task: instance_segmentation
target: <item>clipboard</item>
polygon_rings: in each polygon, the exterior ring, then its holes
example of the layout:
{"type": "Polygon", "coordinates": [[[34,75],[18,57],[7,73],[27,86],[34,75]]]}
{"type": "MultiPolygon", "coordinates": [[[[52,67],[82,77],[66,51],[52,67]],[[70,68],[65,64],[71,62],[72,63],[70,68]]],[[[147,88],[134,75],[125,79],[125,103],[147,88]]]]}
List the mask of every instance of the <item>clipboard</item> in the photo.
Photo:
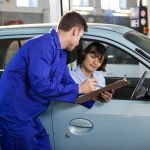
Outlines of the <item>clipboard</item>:
{"type": "Polygon", "coordinates": [[[115,82],[110,84],[103,88],[96,90],[84,95],[79,97],[76,99],[76,103],[80,103],[78,104],[91,100],[95,101],[96,99],[96,97],[98,97],[100,93],[104,92],[105,91],[109,91],[113,89],[114,90],[116,90],[128,85],[129,83],[130,85],[130,82],[126,80],[119,80],[115,82]]]}

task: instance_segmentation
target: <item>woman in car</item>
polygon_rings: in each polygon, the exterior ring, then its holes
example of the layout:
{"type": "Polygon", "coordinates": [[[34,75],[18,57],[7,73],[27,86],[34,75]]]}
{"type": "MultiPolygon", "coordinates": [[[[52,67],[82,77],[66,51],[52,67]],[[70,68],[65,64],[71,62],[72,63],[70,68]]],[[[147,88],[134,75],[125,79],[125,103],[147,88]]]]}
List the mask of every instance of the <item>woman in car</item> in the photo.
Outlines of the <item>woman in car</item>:
{"type": "MultiPolygon", "coordinates": [[[[70,72],[72,77],[77,84],[79,84],[79,85],[88,80],[90,81],[91,80],[94,78],[95,78],[97,82],[96,81],[95,86],[97,86],[97,89],[101,88],[106,86],[105,79],[101,72],[99,71],[105,71],[105,69],[107,61],[106,49],[105,46],[97,42],[94,42],[89,45],[88,46],[85,50],[83,50],[78,60],[77,61],[78,66],[77,67],[75,70],[70,72]]],[[[110,92],[104,91],[106,92],[101,93],[100,98],[99,98],[101,102],[108,102],[110,101],[112,97],[112,93],[110,92]]],[[[84,105],[89,108],[93,107],[94,101],[90,100],[90,101],[84,103],[83,105],[84,105]]]]}

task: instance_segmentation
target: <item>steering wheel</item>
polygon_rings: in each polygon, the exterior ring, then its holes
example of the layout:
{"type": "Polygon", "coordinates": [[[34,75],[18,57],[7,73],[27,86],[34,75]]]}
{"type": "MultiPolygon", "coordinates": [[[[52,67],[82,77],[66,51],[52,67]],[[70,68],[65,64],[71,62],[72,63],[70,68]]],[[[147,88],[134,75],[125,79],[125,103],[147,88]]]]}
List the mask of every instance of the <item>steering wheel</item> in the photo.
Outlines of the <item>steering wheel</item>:
{"type": "MultiPolygon", "coordinates": [[[[135,99],[139,97],[140,97],[142,91],[142,93],[147,93],[146,92],[147,89],[146,89],[142,86],[145,79],[148,73],[149,72],[145,71],[142,76],[138,82],[138,83],[131,96],[131,99],[135,99]]],[[[142,94],[142,95],[143,95],[144,94],[142,94]]]]}

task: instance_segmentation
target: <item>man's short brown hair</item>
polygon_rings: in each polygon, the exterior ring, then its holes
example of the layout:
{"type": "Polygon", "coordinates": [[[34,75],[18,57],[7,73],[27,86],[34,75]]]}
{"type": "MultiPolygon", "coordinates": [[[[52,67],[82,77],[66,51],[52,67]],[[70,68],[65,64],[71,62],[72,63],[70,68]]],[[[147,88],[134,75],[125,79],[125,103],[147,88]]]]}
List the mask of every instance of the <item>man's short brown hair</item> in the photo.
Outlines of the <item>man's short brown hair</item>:
{"type": "Polygon", "coordinates": [[[63,16],[62,17],[59,23],[58,28],[60,30],[67,31],[72,30],[70,29],[74,27],[78,27],[80,28],[85,30],[83,31],[87,31],[87,29],[88,27],[86,22],[83,16],[82,16],[78,13],[74,11],[71,11],[67,13],[63,16]]]}

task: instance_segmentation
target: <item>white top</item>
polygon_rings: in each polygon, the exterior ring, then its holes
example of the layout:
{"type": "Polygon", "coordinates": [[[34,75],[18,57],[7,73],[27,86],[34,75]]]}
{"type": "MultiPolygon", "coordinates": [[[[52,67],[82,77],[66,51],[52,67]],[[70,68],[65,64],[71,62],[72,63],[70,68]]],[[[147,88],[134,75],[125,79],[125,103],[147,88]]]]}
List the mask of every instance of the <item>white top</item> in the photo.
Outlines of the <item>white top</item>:
{"type": "MultiPolygon", "coordinates": [[[[74,71],[70,71],[71,76],[76,83],[80,85],[81,84],[87,80],[88,79],[82,71],[79,66],[79,64],[76,69],[74,71]]],[[[94,71],[92,74],[93,77],[96,78],[97,81],[99,86],[101,87],[105,87],[106,85],[105,79],[101,72],[99,71],[94,71]]],[[[96,88],[99,89],[99,87],[96,88]]]]}

